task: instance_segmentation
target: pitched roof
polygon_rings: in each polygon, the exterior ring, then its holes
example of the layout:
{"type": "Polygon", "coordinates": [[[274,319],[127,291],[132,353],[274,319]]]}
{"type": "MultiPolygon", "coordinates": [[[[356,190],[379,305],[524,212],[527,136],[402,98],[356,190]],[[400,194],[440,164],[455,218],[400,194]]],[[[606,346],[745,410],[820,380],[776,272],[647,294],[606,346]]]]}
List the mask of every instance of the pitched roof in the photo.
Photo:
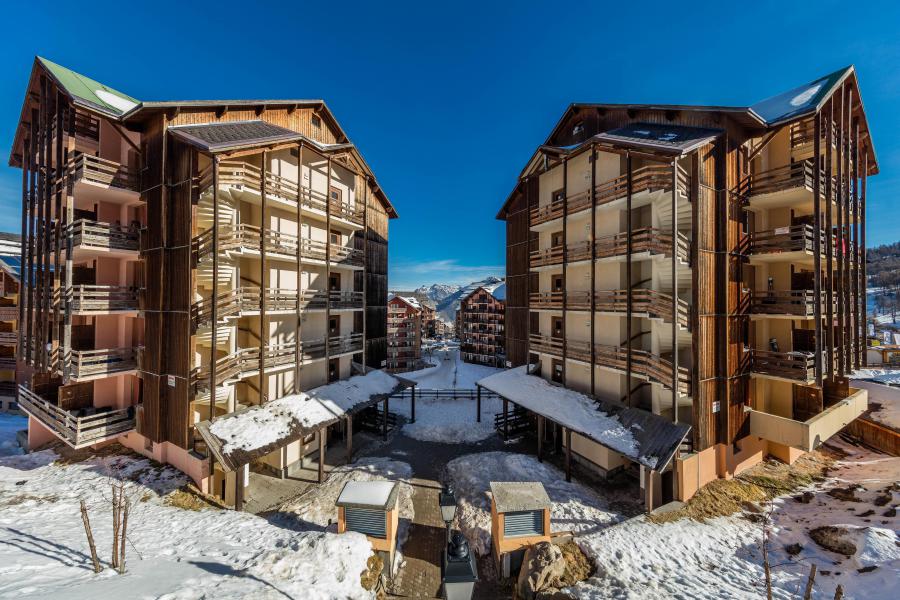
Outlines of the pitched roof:
{"type": "Polygon", "coordinates": [[[351,144],[322,144],[292,130],[261,120],[248,120],[174,126],[169,128],[170,132],[204,151],[211,152],[220,152],[284,142],[305,141],[323,150],[349,149],[355,147],[351,144]]]}
{"type": "Polygon", "coordinates": [[[57,84],[69,94],[76,103],[113,116],[118,117],[138,106],[140,101],[130,96],[42,57],[37,57],[37,60],[55,80],[57,84]]]}
{"type": "Polygon", "coordinates": [[[842,81],[853,72],[853,66],[848,66],[810,82],[753,104],[748,109],[771,127],[781,123],[814,113],[842,81]]]}
{"type": "Polygon", "coordinates": [[[721,134],[723,130],[688,126],[647,123],[633,123],[622,127],[598,134],[596,138],[600,141],[608,142],[614,145],[632,146],[676,154],[685,154],[708,142],[721,134]]]}

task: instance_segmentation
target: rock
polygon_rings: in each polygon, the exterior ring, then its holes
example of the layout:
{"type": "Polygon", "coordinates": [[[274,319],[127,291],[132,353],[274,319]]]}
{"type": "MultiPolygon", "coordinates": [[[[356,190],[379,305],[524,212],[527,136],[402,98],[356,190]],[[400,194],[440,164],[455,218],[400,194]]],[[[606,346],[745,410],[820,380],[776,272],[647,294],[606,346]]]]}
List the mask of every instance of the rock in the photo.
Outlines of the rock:
{"type": "Polygon", "coordinates": [[[790,556],[794,556],[798,554],[802,551],[803,546],[798,543],[793,543],[785,546],[785,550],[790,556]]]}
{"type": "Polygon", "coordinates": [[[594,566],[590,559],[574,541],[569,541],[559,545],[566,563],[565,572],[561,581],[562,587],[568,587],[574,585],[580,581],[586,580],[593,572],[594,566]]]}
{"type": "Polygon", "coordinates": [[[871,572],[877,569],[879,567],[876,565],[871,565],[869,566],[868,566],[857,569],[857,572],[863,574],[861,573],[866,573],[871,572]]]}
{"type": "Polygon", "coordinates": [[[807,491],[792,498],[796,501],[805,504],[809,504],[814,497],[814,493],[810,491],[807,491]]]}
{"type": "Polygon", "coordinates": [[[809,535],[818,545],[827,550],[847,556],[852,556],[856,553],[857,549],[854,543],[844,538],[849,533],[847,529],[841,527],[829,526],[822,526],[809,531],[809,535]]]}
{"type": "Polygon", "coordinates": [[[853,485],[845,488],[832,488],[826,492],[828,495],[839,500],[854,502],[860,502],[860,499],[856,495],[856,489],[853,485]]]}
{"type": "Polygon", "coordinates": [[[875,510],[870,509],[858,515],[860,517],[869,517],[875,514],[875,510]]]}
{"type": "Polygon", "coordinates": [[[896,517],[897,513],[897,511],[896,507],[890,507],[883,515],[883,516],[888,517],[896,517]]]}
{"type": "Polygon", "coordinates": [[[878,496],[873,502],[874,505],[879,507],[888,505],[892,500],[892,493],[886,493],[878,496]]]}
{"type": "Polygon", "coordinates": [[[566,568],[566,561],[560,548],[548,542],[541,542],[526,549],[516,587],[517,597],[523,600],[536,600],[539,592],[549,592],[558,588],[566,568]]]}

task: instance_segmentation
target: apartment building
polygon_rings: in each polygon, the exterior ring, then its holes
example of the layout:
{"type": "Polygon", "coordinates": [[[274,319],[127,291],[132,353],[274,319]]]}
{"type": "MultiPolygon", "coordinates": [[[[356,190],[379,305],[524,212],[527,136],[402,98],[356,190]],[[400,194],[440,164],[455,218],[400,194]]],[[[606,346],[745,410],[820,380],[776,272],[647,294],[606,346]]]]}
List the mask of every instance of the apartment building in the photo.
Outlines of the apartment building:
{"type": "Polygon", "coordinates": [[[747,107],[605,104],[571,104],[529,161],[497,217],[507,224],[507,276],[506,353],[523,378],[541,377],[553,385],[580,393],[605,416],[640,425],[622,433],[635,439],[632,446],[612,443],[602,423],[566,422],[549,397],[537,420],[565,430],[572,459],[604,473],[638,467],[649,507],[672,498],[686,499],[710,479],[731,476],[771,454],[789,463],[831,437],[866,409],[866,391],[850,388],[847,374],[865,364],[865,234],[866,178],[879,170],[854,68],[849,67],[747,107]]]}
{"type": "Polygon", "coordinates": [[[458,312],[458,321],[461,359],[465,362],[505,368],[506,361],[504,320],[505,322],[505,302],[483,287],[478,287],[460,301],[458,312]]]}
{"type": "Polygon", "coordinates": [[[388,300],[387,345],[387,352],[386,371],[391,372],[403,372],[417,369],[420,365],[423,324],[423,306],[415,297],[395,295],[388,300]]]}
{"type": "Polygon", "coordinates": [[[21,248],[20,235],[0,232],[0,411],[17,411],[15,374],[18,339],[20,260],[21,248]]]}
{"type": "Polygon", "coordinates": [[[19,339],[18,374],[20,405],[29,416],[29,444],[32,448],[57,438],[77,449],[113,441],[184,470],[205,490],[220,490],[197,424],[346,377],[366,367],[380,367],[386,356],[386,288],[388,220],[398,216],[362,157],[322,100],[143,102],[40,57],[34,62],[9,163],[22,169],[24,291],[19,339]]]}

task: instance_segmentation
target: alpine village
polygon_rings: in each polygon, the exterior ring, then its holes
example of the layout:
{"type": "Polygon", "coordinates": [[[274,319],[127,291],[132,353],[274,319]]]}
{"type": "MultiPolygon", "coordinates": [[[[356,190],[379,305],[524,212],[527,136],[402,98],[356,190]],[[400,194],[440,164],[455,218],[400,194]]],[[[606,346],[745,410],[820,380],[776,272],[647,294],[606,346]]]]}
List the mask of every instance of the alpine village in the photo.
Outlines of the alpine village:
{"type": "MultiPolygon", "coordinates": [[[[422,140],[394,139],[367,159],[351,138],[369,117],[354,116],[354,93],[334,99],[143,101],[54,51],[61,64],[40,55],[6,91],[22,110],[3,114],[9,128],[8,177],[0,188],[10,225],[0,241],[0,598],[444,598],[448,599],[755,598],[888,598],[900,579],[900,248],[876,238],[878,197],[879,156],[873,141],[893,137],[862,104],[870,76],[853,66],[817,73],[796,60],[769,67],[800,75],[782,90],[721,89],[721,104],[585,103],[577,86],[552,113],[486,145],[466,139],[464,169],[423,122],[438,119],[425,104],[395,118],[419,118],[422,140]],[[428,261],[448,238],[471,228],[503,263],[491,270],[453,259],[428,261]],[[417,215],[450,175],[482,200],[445,209],[443,223],[417,215]],[[411,149],[443,169],[416,173],[411,149]],[[471,170],[495,172],[505,189],[472,178],[471,170]],[[506,145],[513,160],[491,160],[506,145]]],[[[629,87],[598,83],[588,97],[629,98],[629,87]]],[[[155,77],[133,94],[171,95],[155,77]]],[[[316,94],[300,75],[283,89],[316,94]]],[[[516,103],[529,104],[529,87],[518,85],[516,103]]],[[[702,68],[678,71],[681,78],[705,78],[702,68]]],[[[238,87],[245,97],[258,99],[260,90],[238,87]]]]}

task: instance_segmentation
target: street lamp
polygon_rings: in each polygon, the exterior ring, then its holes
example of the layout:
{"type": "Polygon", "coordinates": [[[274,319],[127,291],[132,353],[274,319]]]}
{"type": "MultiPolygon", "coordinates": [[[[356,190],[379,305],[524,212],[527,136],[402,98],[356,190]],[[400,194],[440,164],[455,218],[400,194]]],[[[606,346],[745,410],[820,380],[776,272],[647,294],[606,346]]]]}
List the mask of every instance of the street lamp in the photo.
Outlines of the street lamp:
{"type": "Polygon", "coordinates": [[[455,517],[457,507],[455,495],[451,484],[444,484],[443,488],[439,495],[439,501],[442,518],[448,528],[449,528],[455,517]]]}
{"type": "Polygon", "coordinates": [[[444,600],[471,600],[474,588],[474,583],[478,580],[475,556],[470,551],[465,537],[460,532],[455,532],[451,537],[444,554],[443,577],[444,600]]]}

